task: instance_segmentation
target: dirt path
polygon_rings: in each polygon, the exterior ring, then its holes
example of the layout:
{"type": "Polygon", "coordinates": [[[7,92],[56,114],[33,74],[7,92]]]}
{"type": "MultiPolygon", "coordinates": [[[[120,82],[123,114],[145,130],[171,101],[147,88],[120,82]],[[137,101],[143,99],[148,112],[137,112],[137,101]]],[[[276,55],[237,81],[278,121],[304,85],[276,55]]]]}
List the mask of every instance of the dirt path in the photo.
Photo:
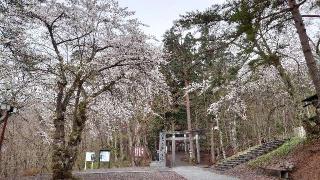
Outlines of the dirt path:
{"type": "Polygon", "coordinates": [[[172,168],[173,171],[180,175],[189,180],[237,180],[238,178],[233,177],[224,175],[220,175],[205,169],[199,167],[191,166],[180,166],[182,167],[178,167],[172,168]]]}

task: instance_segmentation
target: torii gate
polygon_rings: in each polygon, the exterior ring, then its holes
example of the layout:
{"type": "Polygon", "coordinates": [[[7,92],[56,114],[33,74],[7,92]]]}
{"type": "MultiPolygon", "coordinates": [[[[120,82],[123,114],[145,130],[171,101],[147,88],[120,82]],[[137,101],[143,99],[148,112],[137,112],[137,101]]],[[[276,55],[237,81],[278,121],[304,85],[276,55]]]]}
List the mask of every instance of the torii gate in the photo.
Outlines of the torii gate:
{"type": "Polygon", "coordinates": [[[165,165],[166,163],[166,141],[172,141],[172,159],[171,166],[174,167],[175,165],[175,152],[176,146],[175,142],[178,141],[184,141],[184,147],[186,153],[189,150],[189,154],[191,154],[191,152],[189,148],[188,150],[187,147],[187,141],[189,141],[189,138],[186,136],[192,133],[194,135],[192,139],[196,141],[196,147],[197,163],[200,163],[200,151],[199,136],[199,132],[204,130],[193,130],[191,131],[174,131],[160,132],[159,137],[159,148],[158,152],[159,156],[159,162],[165,165]],[[183,133],[183,137],[176,137],[176,135],[182,135],[183,133]],[[167,135],[171,135],[171,137],[166,137],[167,135]]]}

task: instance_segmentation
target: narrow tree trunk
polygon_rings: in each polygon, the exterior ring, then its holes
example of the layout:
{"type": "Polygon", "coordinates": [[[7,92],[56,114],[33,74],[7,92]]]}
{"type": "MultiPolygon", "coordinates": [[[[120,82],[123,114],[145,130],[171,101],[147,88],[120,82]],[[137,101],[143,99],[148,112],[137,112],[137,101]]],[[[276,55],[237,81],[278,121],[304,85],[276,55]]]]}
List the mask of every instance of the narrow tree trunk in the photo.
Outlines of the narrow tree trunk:
{"type": "Polygon", "coordinates": [[[140,146],[141,142],[141,138],[140,127],[141,126],[138,120],[136,120],[136,125],[134,129],[135,129],[134,134],[136,138],[136,143],[134,143],[138,146],[140,146]]]}
{"type": "Polygon", "coordinates": [[[171,131],[175,132],[173,131],[175,131],[175,122],[173,120],[171,123],[171,131]]]}
{"type": "Polygon", "coordinates": [[[107,148],[108,147],[112,146],[111,145],[111,138],[112,134],[111,137],[109,134],[106,139],[107,148]]]}
{"type": "Polygon", "coordinates": [[[115,162],[118,162],[118,148],[117,150],[118,145],[117,138],[118,140],[117,135],[115,132],[114,139],[114,154],[115,162]]]}
{"type": "MultiPolygon", "coordinates": [[[[284,132],[283,136],[286,137],[287,137],[287,107],[285,108],[283,108],[283,113],[282,111],[283,115],[283,123],[284,131],[283,134],[284,132]]],[[[285,102],[283,98],[283,100],[283,105],[285,102]]]]}
{"type": "Polygon", "coordinates": [[[211,158],[212,163],[215,163],[216,159],[215,154],[215,148],[214,133],[214,124],[215,123],[211,122],[211,133],[210,144],[211,158]]]}
{"type": "Polygon", "coordinates": [[[219,119],[217,118],[215,118],[217,127],[218,127],[219,134],[220,146],[223,156],[224,159],[226,159],[226,154],[224,149],[223,136],[219,123],[219,119]]]}
{"type": "MultiPolygon", "coordinates": [[[[317,64],[317,63],[312,53],[311,47],[309,43],[309,38],[306,32],[305,26],[302,17],[300,13],[299,6],[297,5],[296,0],[288,0],[289,7],[291,8],[290,10],[297,30],[305,59],[309,72],[310,75],[316,90],[318,97],[320,97],[320,74],[317,64]]],[[[320,119],[320,114],[319,110],[317,110],[317,114],[320,119]]],[[[320,104],[320,98],[318,100],[318,108],[320,104]]]]}
{"type": "MultiPolygon", "coordinates": [[[[187,114],[187,119],[188,131],[190,132],[189,135],[190,151],[190,155],[189,162],[192,162],[195,158],[194,148],[193,143],[192,129],[191,115],[190,104],[189,94],[187,91],[185,94],[185,103],[187,114]]],[[[189,85],[189,83],[186,79],[185,81],[185,87],[188,87],[189,85]]]]}
{"type": "MultiPolygon", "coordinates": [[[[145,130],[143,133],[143,146],[145,149],[145,157],[146,159],[144,160],[148,160],[151,159],[152,161],[152,153],[148,147],[147,134],[145,130]]],[[[146,128],[145,126],[144,130],[146,128]]]]}
{"type": "Polygon", "coordinates": [[[3,123],[1,135],[0,140],[0,161],[1,159],[2,153],[1,149],[2,150],[3,141],[4,141],[5,132],[8,120],[9,115],[7,111],[6,110],[3,114],[0,122],[4,121],[3,122],[5,123],[3,123]]]}
{"type": "Polygon", "coordinates": [[[119,141],[120,155],[120,160],[123,161],[124,159],[124,148],[123,135],[121,129],[119,132],[119,141]]]}
{"type": "Polygon", "coordinates": [[[130,122],[128,122],[127,125],[127,129],[128,141],[129,151],[129,155],[131,162],[131,166],[135,166],[134,162],[133,153],[132,154],[133,150],[133,139],[130,126],[130,122]]]}
{"type": "Polygon", "coordinates": [[[237,152],[238,150],[237,134],[237,129],[236,131],[237,125],[237,121],[236,123],[237,117],[237,115],[234,116],[236,117],[234,117],[232,122],[231,123],[231,143],[234,151],[237,152]]]}
{"type": "Polygon", "coordinates": [[[195,115],[195,129],[198,130],[199,128],[199,123],[196,109],[194,113],[195,115]]]}
{"type": "Polygon", "coordinates": [[[275,68],[276,68],[278,72],[280,77],[285,85],[287,89],[287,91],[295,104],[296,104],[295,99],[296,92],[290,77],[289,76],[289,75],[282,65],[281,64],[280,59],[278,59],[276,65],[275,63],[275,68]]]}

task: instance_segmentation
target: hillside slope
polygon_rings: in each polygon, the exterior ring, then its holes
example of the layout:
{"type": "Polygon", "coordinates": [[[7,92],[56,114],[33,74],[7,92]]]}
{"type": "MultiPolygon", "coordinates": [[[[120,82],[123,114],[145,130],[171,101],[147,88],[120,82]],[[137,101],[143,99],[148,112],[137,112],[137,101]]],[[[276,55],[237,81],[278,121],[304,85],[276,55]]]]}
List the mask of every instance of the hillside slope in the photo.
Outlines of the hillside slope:
{"type": "Polygon", "coordinates": [[[267,180],[272,179],[277,179],[277,178],[264,175],[259,170],[260,167],[269,168],[275,168],[281,166],[285,164],[291,164],[294,166],[293,170],[290,175],[291,179],[296,180],[315,180],[320,179],[320,170],[319,166],[320,158],[320,139],[310,141],[298,142],[297,140],[293,140],[284,145],[276,150],[259,158],[244,165],[241,165],[226,172],[226,174],[235,175],[242,179],[263,179],[267,180]],[[289,147],[288,145],[291,143],[289,147]]]}
{"type": "Polygon", "coordinates": [[[292,175],[292,179],[301,180],[311,180],[320,179],[320,170],[319,166],[320,158],[320,140],[314,140],[314,141],[303,144],[295,149],[290,155],[284,159],[293,163],[295,167],[293,172],[292,175]]]}

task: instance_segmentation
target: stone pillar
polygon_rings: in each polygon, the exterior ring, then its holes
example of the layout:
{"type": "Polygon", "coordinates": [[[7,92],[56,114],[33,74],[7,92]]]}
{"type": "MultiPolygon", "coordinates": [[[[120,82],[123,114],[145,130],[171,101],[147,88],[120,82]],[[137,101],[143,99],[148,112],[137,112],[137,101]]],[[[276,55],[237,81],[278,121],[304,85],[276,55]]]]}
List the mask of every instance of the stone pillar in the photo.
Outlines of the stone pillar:
{"type": "Polygon", "coordinates": [[[173,134],[172,137],[172,167],[176,166],[175,165],[175,134],[173,134]]]}
{"type": "Polygon", "coordinates": [[[159,157],[159,161],[165,164],[165,160],[166,160],[165,156],[166,152],[166,133],[162,132],[160,132],[159,137],[159,151],[158,149],[159,157]]]}
{"type": "Polygon", "coordinates": [[[198,132],[195,137],[196,137],[196,143],[197,157],[197,163],[200,163],[200,150],[199,137],[198,132]]]}
{"type": "Polygon", "coordinates": [[[187,137],[185,133],[184,135],[184,148],[186,154],[187,152],[187,137]]]}

